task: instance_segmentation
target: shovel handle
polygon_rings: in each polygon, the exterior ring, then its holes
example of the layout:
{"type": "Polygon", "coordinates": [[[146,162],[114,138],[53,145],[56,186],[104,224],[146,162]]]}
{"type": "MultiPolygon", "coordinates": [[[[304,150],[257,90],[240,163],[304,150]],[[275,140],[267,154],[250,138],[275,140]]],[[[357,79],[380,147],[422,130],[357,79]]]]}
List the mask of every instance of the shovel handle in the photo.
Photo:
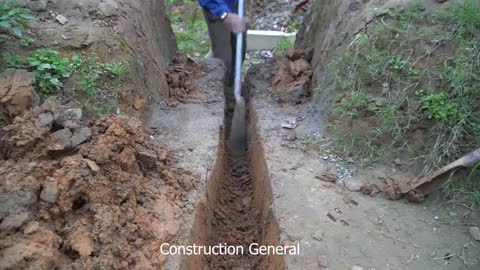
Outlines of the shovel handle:
{"type": "MultiPolygon", "coordinates": [[[[234,92],[235,98],[237,102],[241,99],[241,90],[242,68],[242,64],[244,40],[244,34],[246,33],[240,32],[236,34],[236,44],[235,61],[235,65],[234,88],[234,92]]],[[[245,12],[244,7],[244,0],[239,0],[238,3],[238,16],[243,17],[245,12]]]]}

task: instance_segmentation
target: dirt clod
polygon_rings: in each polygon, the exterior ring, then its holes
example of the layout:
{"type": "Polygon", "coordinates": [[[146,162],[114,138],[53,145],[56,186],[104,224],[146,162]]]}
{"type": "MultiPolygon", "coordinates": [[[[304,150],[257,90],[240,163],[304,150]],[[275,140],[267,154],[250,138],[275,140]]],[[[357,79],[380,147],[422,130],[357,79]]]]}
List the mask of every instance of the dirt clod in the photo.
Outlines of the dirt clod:
{"type": "Polygon", "coordinates": [[[311,96],[311,83],[313,72],[311,66],[312,54],[313,50],[288,49],[284,57],[276,61],[273,71],[273,84],[272,93],[278,100],[280,102],[297,104],[302,102],[307,98],[311,96]]]}
{"type": "Polygon", "coordinates": [[[363,186],[362,186],[360,190],[363,193],[369,195],[373,197],[377,195],[377,194],[381,192],[381,190],[377,185],[373,184],[367,184],[363,186]]]}
{"type": "Polygon", "coordinates": [[[184,103],[192,103],[199,102],[200,100],[201,93],[199,93],[194,84],[194,79],[201,76],[205,75],[206,69],[205,67],[196,61],[188,57],[185,57],[180,54],[178,54],[170,66],[167,71],[167,81],[169,85],[170,89],[169,97],[173,100],[184,103]]]}

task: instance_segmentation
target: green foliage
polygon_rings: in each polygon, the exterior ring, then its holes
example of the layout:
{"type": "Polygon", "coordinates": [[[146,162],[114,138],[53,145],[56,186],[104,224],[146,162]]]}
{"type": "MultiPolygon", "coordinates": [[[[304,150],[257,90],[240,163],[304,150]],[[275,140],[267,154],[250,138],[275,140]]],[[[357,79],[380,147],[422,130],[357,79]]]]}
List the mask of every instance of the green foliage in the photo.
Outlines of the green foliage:
{"type": "Polygon", "coordinates": [[[17,55],[13,54],[9,52],[3,52],[1,53],[2,57],[2,63],[1,67],[2,67],[0,71],[3,71],[3,69],[10,68],[22,68],[24,59],[21,57],[17,55]]]}
{"type": "Polygon", "coordinates": [[[419,91],[417,94],[420,99],[422,106],[422,108],[429,119],[433,119],[436,121],[449,125],[461,124],[465,123],[465,115],[461,111],[462,105],[459,101],[454,98],[449,97],[447,93],[443,92],[437,93],[432,93],[428,95],[424,95],[423,91],[419,91]]]}
{"type": "Polygon", "coordinates": [[[112,63],[101,63],[99,58],[95,56],[93,56],[86,58],[80,58],[79,60],[80,62],[78,70],[79,77],[80,83],[82,87],[83,92],[89,95],[93,95],[98,92],[102,91],[102,87],[99,81],[104,77],[107,76],[111,78],[118,78],[125,73],[129,65],[128,61],[124,60],[118,64],[112,63]]]}
{"type": "Polygon", "coordinates": [[[452,5],[447,15],[449,17],[454,20],[457,26],[461,32],[471,34],[477,33],[480,28],[480,3],[476,0],[466,0],[460,4],[452,5]]]}
{"type": "Polygon", "coordinates": [[[467,175],[465,178],[460,181],[454,181],[453,172],[449,180],[443,187],[443,192],[446,198],[453,203],[460,203],[475,211],[480,211],[480,163],[478,163],[467,175]]]}
{"type": "Polygon", "coordinates": [[[18,37],[22,38],[22,30],[28,29],[28,24],[27,26],[26,20],[35,20],[36,18],[32,15],[31,15],[29,10],[24,8],[18,7],[15,6],[15,1],[2,1],[0,4],[0,28],[6,29],[8,31],[12,34],[18,37]]]}
{"type": "Polygon", "coordinates": [[[111,77],[113,78],[117,78],[124,74],[128,68],[130,66],[129,65],[128,61],[124,60],[118,64],[112,63],[107,63],[101,64],[101,68],[106,71],[109,72],[111,77]]]}
{"type": "Polygon", "coordinates": [[[24,47],[28,47],[32,45],[35,41],[33,38],[29,37],[24,37],[23,39],[22,37],[21,44],[24,47]]]}
{"type": "Polygon", "coordinates": [[[59,52],[53,50],[43,49],[39,49],[32,54],[28,59],[29,65],[34,71],[36,79],[36,88],[39,94],[44,97],[56,94],[63,88],[63,80],[71,76],[72,72],[76,69],[78,63],[74,61],[71,61],[67,58],[61,57],[59,52]]]}
{"type": "Polygon", "coordinates": [[[275,53],[278,55],[280,55],[284,54],[286,50],[293,47],[295,42],[295,37],[282,37],[276,45],[275,49],[275,53]]]}
{"type": "Polygon", "coordinates": [[[347,117],[352,118],[360,115],[362,111],[363,111],[368,107],[369,99],[365,93],[361,90],[355,90],[350,93],[350,98],[346,99],[338,104],[338,106],[333,109],[334,112],[339,113],[340,118],[347,117]]]}
{"type": "Polygon", "coordinates": [[[177,43],[179,49],[186,54],[195,57],[202,57],[207,54],[210,48],[210,41],[208,35],[208,28],[203,16],[202,10],[201,9],[196,1],[192,1],[164,0],[167,7],[167,13],[170,19],[177,43]]]}
{"type": "Polygon", "coordinates": [[[93,56],[85,58],[74,54],[71,58],[63,57],[57,51],[45,49],[39,49],[32,54],[28,59],[29,67],[35,72],[36,78],[36,86],[37,90],[42,97],[45,97],[56,94],[64,88],[64,80],[77,73],[79,82],[82,87],[82,92],[90,96],[94,95],[98,92],[103,90],[100,81],[103,77],[118,78],[125,73],[129,65],[126,59],[118,64],[112,63],[101,63],[98,57],[93,56]]]}
{"type": "Polygon", "coordinates": [[[445,11],[431,13],[421,6],[420,2],[407,5],[398,13],[389,10],[379,11],[377,16],[382,18],[370,24],[368,30],[359,34],[329,66],[333,81],[329,90],[336,93],[344,93],[343,98],[333,106],[332,112],[336,128],[330,128],[341,143],[342,149],[363,158],[365,154],[373,155],[388,152],[370,149],[374,147],[387,148],[392,151],[410,151],[411,147],[409,137],[410,128],[423,121],[430,121],[433,126],[429,138],[423,142],[424,148],[414,147],[415,155],[422,154],[426,171],[459,157],[465,150],[480,147],[480,2],[469,0],[455,3],[445,11]],[[440,46],[450,49],[448,54],[442,53],[436,54],[434,61],[428,62],[434,51],[440,46]],[[342,128],[339,124],[351,120],[364,124],[342,128]],[[418,53],[418,43],[429,46],[426,53],[418,53]]]}

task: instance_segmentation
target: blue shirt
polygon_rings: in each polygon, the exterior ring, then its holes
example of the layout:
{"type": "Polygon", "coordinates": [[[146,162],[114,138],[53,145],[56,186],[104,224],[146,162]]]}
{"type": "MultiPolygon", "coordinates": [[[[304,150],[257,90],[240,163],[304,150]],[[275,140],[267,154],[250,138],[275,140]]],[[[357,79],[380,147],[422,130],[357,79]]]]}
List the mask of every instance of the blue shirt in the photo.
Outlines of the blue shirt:
{"type": "Polygon", "coordinates": [[[223,13],[227,12],[233,12],[235,8],[235,6],[236,0],[198,0],[200,6],[206,9],[216,16],[220,17],[223,13]]]}

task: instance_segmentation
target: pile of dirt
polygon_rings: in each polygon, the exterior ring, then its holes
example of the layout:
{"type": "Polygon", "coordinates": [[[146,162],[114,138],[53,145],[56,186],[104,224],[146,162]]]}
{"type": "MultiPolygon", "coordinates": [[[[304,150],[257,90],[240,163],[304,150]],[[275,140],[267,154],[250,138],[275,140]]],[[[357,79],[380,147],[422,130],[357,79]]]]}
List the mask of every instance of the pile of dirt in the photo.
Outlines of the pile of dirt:
{"type": "Polygon", "coordinates": [[[287,50],[285,56],[277,60],[273,69],[273,82],[272,93],[275,98],[280,102],[297,104],[303,102],[304,100],[312,95],[311,86],[313,73],[311,63],[313,54],[313,50],[309,49],[305,50],[301,49],[294,49],[292,48],[287,50]]]}
{"type": "MultiPolygon", "coordinates": [[[[248,246],[253,243],[260,243],[261,239],[262,227],[258,224],[262,223],[260,212],[255,209],[253,204],[254,196],[254,184],[252,176],[249,170],[249,161],[246,156],[234,157],[228,156],[226,163],[225,181],[218,192],[217,204],[214,211],[213,230],[212,237],[208,244],[212,246],[222,243],[227,243],[233,246],[243,246],[244,250],[248,250],[248,246]]],[[[256,269],[261,261],[261,257],[250,254],[246,255],[240,253],[239,255],[209,256],[207,258],[210,269],[256,269]]]]}
{"type": "Polygon", "coordinates": [[[207,70],[205,66],[190,57],[186,57],[181,54],[177,54],[176,58],[172,62],[172,64],[168,67],[166,75],[168,84],[170,88],[169,95],[170,100],[173,104],[176,101],[183,103],[201,102],[202,96],[194,83],[195,79],[205,75],[207,70]]]}
{"type": "Polygon", "coordinates": [[[196,180],[188,174],[177,175],[171,170],[172,158],[168,151],[143,132],[141,121],[129,117],[119,116],[104,117],[86,127],[80,108],[70,108],[53,99],[14,119],[13,123],[5,127],[1,138],[0,189],[0,269],[161,269],[166,259],[160,252],[160,244],[175,242],[183,212],[182,200],[196,184],[196,180]]]}

